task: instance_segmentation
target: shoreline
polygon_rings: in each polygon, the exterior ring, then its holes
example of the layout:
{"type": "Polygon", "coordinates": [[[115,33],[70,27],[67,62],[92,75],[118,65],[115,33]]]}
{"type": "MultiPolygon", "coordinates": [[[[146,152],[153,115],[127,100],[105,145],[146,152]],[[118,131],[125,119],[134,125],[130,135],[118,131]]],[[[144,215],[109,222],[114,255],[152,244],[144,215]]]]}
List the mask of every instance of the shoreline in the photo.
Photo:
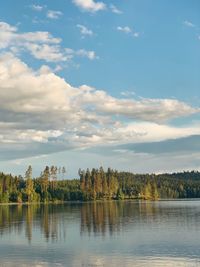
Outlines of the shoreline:
{"type": "Polygon", "coordinates": [[[134,198],[132,199],[123,199],[119,200],[115,199],[98,200],[82,201],[84,200],[68,201],[50,202],[24,202],[18,203],[16,202],[0,203],[0,206],[12,206],[24,205],[22,206],[29,205],[56,205],[74,203],[74,204],[95,203],[114,202],[139,202],[157,202],[180,201],[200,201],[200,198],[178,198],[160,199],[153,200],[151,199],[138,199],[134,198]]]}

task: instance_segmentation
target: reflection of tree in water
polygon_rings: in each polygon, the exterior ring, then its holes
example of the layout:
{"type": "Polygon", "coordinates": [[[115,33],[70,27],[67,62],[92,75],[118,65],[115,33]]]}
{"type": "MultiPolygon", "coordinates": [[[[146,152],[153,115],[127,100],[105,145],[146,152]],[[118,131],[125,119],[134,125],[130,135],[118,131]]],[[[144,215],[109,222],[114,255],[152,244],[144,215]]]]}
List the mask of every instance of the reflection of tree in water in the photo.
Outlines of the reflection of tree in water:
{"type": "Polygon", "coordinates": [[[23,214],[21,205],[16,206],[0,205],[0,235],[2,235],[5,233],[3,232],[8,232],[12,231],[20,233],[22,231],[23,227],[23,222],[22,217],[23,219],[23,214]]]}
{"type": "Polygon", "coordinates": [[[200,231],[200,217],[198,213],[196,213],[187,206],[180,206],[180,202],[176,208],[172,203],[168,205],[162,202],[140,201],[131,202],[125,201],[114,201],[110,202],[104,202],[86,203],[81,206],[81,221],[80,228],[81,234],[92,234],[96,235],[100,234],[104,236],[108,232],[111,236],[114,232],[118,233],[126,227],[131,229],[136,226],[142,228],[144,224],[148,225],[149,230],[155,228],[155,224],[161,228],[166,226],[166,224],[175,223],[183,227],[188,228],[191,223],[197,227],[200,231]],[[191,217],[187,215],[191,213],[191,217]]]}
{"type": "Polygon", "coordinates": [[[32,229],[33,213],[33,206],[29,206],[27,207],[26,216],[26,230],[25,228],[26,237],[27,237],[29,242],[31,242],[32,236],[32,229]]]}
{"type": "Polygon", "coordinates": [[[120,231],[120,217],[122,216],[122,212],[123,202],[119,202],[111,201],[109,202],[102,202],[86,203],[82,205],[81,210],[81,233],[82,235],[85,231],[86,232],[90,234],[91,232],[95,234],[102,233],[100,234],[105,235],[108,230],[111,235],[112,233],[116,231],[120,231]]]}
{"type": "Polygon", "coordinates": [[[101,201],[103,202],[79,203],[71,203],[60,205],[53,205],[49,204],[39,205],[0,205],[0,236],[3,236],[4,233],[13,232],[17,234],[23,233],[24,228],[27,240],[30,242],[34,236],[33,232],[40,229],[46,241],[55,242],[65,239],[66,233],[66,227],[80,221],[80,230],[81,234],[91,235],[91,234],[104,236],[107,234],[112,235],[115,233],[119,233],[127,227],[130,229],[136,226],[142,228],[144,224],[148,225],[149,231],[156,226],[161,228],[171,223],[175,223],[181,227],[189,229],[191,223],[198,230],[200,230],[200,219],[198,205],[196,208],[183,203],[178,202],[168,203],[170,202],[128,201],[101,201]]]}
{"type": "Polygon", "coordinates": [[[0,206],[0,234],[3,235],[6,231],[10,232],[14,232],[21,233],[25,227],[25,234],[29,242],[31,242],[32,236],[32,228],[33,220],[37,211],[40,207],[37,205],[24,205],[18,204],[20,205],[4,205],[0,206]]]}
{"type": "Polygon", "coordinates": [[[35,229],[41,229],[44,235],[47,242],[50,238],[52,242],[53,241],[57,241],[58,239],[65,238],[65,231],[64,222],[62,218],[63,208],[56,205],[0,205],[0,235],[2,235],[6,232],[15,232],[20,233],[25,228],[25,235],[30,243],[31,242],[33,233],[33,225],[35,229]]]}
{"type": "Polygon", "coordinates": [[[41,219],[40,224],[42,230],[47,241],[50,239],[53,241],[58,241],[59,237],[63,235],[59,235],[60,226],[59,228],[60,223],[62,223],[61,216],[60,217],[61,213],[56,209],[57,206],[47,204],[42,206],[40,211],[41,215],[41,219]]]}

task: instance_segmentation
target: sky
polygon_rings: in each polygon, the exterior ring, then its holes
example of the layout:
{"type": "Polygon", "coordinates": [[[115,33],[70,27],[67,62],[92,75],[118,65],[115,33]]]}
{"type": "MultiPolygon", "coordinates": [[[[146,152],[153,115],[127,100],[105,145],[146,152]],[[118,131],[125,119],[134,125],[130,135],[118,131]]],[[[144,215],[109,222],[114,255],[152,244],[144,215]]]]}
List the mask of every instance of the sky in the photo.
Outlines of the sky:
{"type": "Polygon", "coordinates": [[[65,166],[67,170],[66,178],[78,178],[77,170],[100,166],[140,173],[157,173],[190,170],[200,170],[200,8],[200,0],[117,0],[113,1],[87,0],[32,0],[2,0],[0,4],[0,170],[4,172],[23,175],[28,165],[32,164],[35,177],[47,165],[65,166]]]}

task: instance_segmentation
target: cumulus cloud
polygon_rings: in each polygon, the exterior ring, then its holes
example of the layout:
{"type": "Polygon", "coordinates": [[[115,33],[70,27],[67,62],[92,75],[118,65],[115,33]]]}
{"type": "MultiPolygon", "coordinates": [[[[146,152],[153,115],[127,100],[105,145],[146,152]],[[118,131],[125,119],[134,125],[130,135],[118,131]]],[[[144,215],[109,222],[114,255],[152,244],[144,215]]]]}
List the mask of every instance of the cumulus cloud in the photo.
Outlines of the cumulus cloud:
{"type": "Polygon", "coordinates": [[[31,5],[31,8],[34,10],[39,12],[43,10],[44,8],[44,6],[38,5],[33,5],[35,4],[31,5]]]}
{"type": "Polygon", "coordinates": [[[91,60],[98,59],[98,58],[95,53],[94,51],[89,51],[82,49],[81,49],[77,51],[76,54],[83,57],[86,57],[91,60]]]}
{"type": "Polygon", "coordinates": [[[95,51],[82,49],[77,50],[69,49],[71,48],[66,48],[65,50],[66,54],[70,57],[78,56],[83,57],[85,57],[91,60],[97,59],[100,58],[96,55],[95,51]]]}
{"type": "Polygon", "coordinates": [[[116,5],[111,4],[110,3],[110,8],[113,13],[117,14],[121,14],[124,13],[115,6],[116,5]]]}
{"type": "Polygon", "coordinates": [[[89,29],[83,25],[79,24],[75,25],[77,26],[77,29],[78,27],[82,36],[92,36],[93,35],[93,31],[89,29]]]}
{"type": "Polygon", "coordinates": [[[98,111],[105,114],[115,115],[120,116],[124,116],[129,118],[143,120],[148,121],[163,122],[175,118],[198,112],[200,111],[191,107],[185,103],[174,99],[143,99],[139,100],[129,99],[118,99],[113,97],[109,95],[104,91],[90,89],[86,86],[88,92],[83,95],[82,99],[85,103],[89,104],[94,107],[98,111]]]}
{"type": "Polygon", "coordinates": [[[91,60],[98,58],[94,51],[88,51],[84,49],[80,49],[76,51],[72,49],[70,50],[74,52],[70,54],[68,53],[69,49],[64,49],[61,45],[62,40],[60,38],[56,38],[51,35],[51,33],[43,31],[30,32],[20,33],[16,26],[12,26],[4,22],[0,22],[0,50],[9,50],[15,53],[15,54],[19,54],[23,52],[28,52],[37,59],[46,61],[47,62],[55,62],[53,63],[62,62],[66,62],[73,58],[74,56],[78,56],[85,57],[91,60]]]}
{"type": "Polygon", "coordinates": [[[24,49],[30,51],[32,55],[39,59],[43,59],[49,61],[54,61],[54,59],[58,60],[58,57],[60,57],[60,60],[66,60],[66,58],[60,56],[61,52],[60,46],[61,39],[57,38],[55,38],[48,32],[44,32],[40,31],[34,32],[19,33],[17,27],[12,26],[4,22],[0,22],[0,49],[6,49],[15,50],[15,52],[19,52],[24,49]],[[50,56],[50,52],[52,52],[52,56],[50,56]]]}
{"type": "Polygon", "coordinates": [[[199,133],[200,125],[185,129],[165,126],[166,121],[176,118],[193,114],[200,111],[178,100],[170,99],[143,99],[139,100],[114,98],[104,91],[93,88],[85,85],[78,87],[73,87],[62,78],[52,72],[47,66],[43,66],[35,72],[22,61],[10,53],[5,53],[0,55],[0,142],[1,152],[12,151],[16,150],[15,155],[23,155],[24,151],[33,155],[33,146],[35,147],[34,152],[44,154],[43,148],[47,153],[74,148],[84,148],[99,144],[138,141],[147,141],[155,139],[184,136],[190,133],[199,133]],[[136,123],[137,120],[146,121],[142,123],[136,123]]]}
{"type": "Polygon", "coordinates": [[[194,28],[195,26],[193,23],[187,20],[186,20],[183,22],[185,26],[194,28]]]}
{"type": "Polygon", "coordinates": [[[45,60],[47,62],[56,62],[67,61],[72,58],[70,57],[69,57],[65,55],[60,51],[60,47],[58,45],[50,46],[47,44],[37,45],[39,44],[33,44],[27,43],[29,44],[25,44],[26,49],[37,59],[45,60]]]}
{"type": "Polygon", "coordinates": [[[119,31],[121,31],[125,33],[130,33],[133,31],[129,28],[131,27],[126,26],[124,27],[118,26],[117,29],[119,31]]]}
{"type": "Polygon", "coordinates": [[[85,11],[94,13],[98,11],[104,10],[106,9],[106,5],[105,3],[92,0],[72,0],[73,3],[82,10],[85,11]]]}
{"type": "Polygon", "coordinates": [[[120,94],[124,97],[133,97],[135,94],[135,92],[133,91],[122,91],[120,94]]]}
{"type": "Polygon", "coordinates": [[[51,19],[59,19],[63,14],[61,11],[49,10],[47,12],[47,17],[51,19]]]}
{"type": "Polygon", "coordinates": [[[117,30],[127,34],[129,34],[134,37],[136,38],[139,37],[139,32],[136,32],[132,30],[129,26],[123,26],[125,27],[119,26],[118,25],[117,30]]]}

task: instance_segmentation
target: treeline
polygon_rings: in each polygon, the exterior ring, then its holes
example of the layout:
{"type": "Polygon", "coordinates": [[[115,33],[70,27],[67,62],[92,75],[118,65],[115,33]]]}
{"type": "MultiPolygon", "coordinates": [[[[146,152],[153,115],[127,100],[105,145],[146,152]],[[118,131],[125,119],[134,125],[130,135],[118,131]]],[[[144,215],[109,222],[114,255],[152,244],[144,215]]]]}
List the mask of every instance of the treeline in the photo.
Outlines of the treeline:
{"type": "Polygon", "coordinates": [[[123,199],[142,199],[151,200],[171,198],[200,198],[200,172],[195,171],[169,174],[162,174],[158,175],[152,174],[135,174],[128,172],[119,172],[110,168],[105,171],[101,166],[99,169],[85,170],[78,169],[80,179],[66,180],[64,178],[66,171],[64,167],[60,168],[53,166],[46,166],[39,177],[35,178],[32,177],[32,167],[29,166],[24,176],[14,176],[0,173],[0,202],[3,203],[14,202],[18,203],[27,202],[52,202],[75,201],[104,200],[102,199],[114,199],[118,200],[123,199]]]}
{"type": "Polygon", "coordinates": [[[68,180],[64,179],[66,171],[65,167],[59,168],[55,166],[46,166],[44,170],[41,173],[39,177],[35,178],[32,177],[32,168],[33,167],[29,166],[24,176],[12,176],[11,174],[7,175],[3,173],[0,173],[0,203],[19,202],[17,203],[28,202],[28,203],[35,202],[54,202],[58,201],[81,200],[80,183],[78,179],[68,180]]]}
{"type": "Polygon", "coordinates": [[[80,186],[82,194],[82,198],[85,200],[108,199],[149,199],[154,200],[158,199],[175,198],[200,198],[200,172],[194,172],[196,171],[168,174],[162,174],[158,175],[152,174],[135,174],[128,172],[119,172],[110,168],[105,172],[102,167],[99,169],[85,170],[79,170],[80,182],[80,186]]]}

